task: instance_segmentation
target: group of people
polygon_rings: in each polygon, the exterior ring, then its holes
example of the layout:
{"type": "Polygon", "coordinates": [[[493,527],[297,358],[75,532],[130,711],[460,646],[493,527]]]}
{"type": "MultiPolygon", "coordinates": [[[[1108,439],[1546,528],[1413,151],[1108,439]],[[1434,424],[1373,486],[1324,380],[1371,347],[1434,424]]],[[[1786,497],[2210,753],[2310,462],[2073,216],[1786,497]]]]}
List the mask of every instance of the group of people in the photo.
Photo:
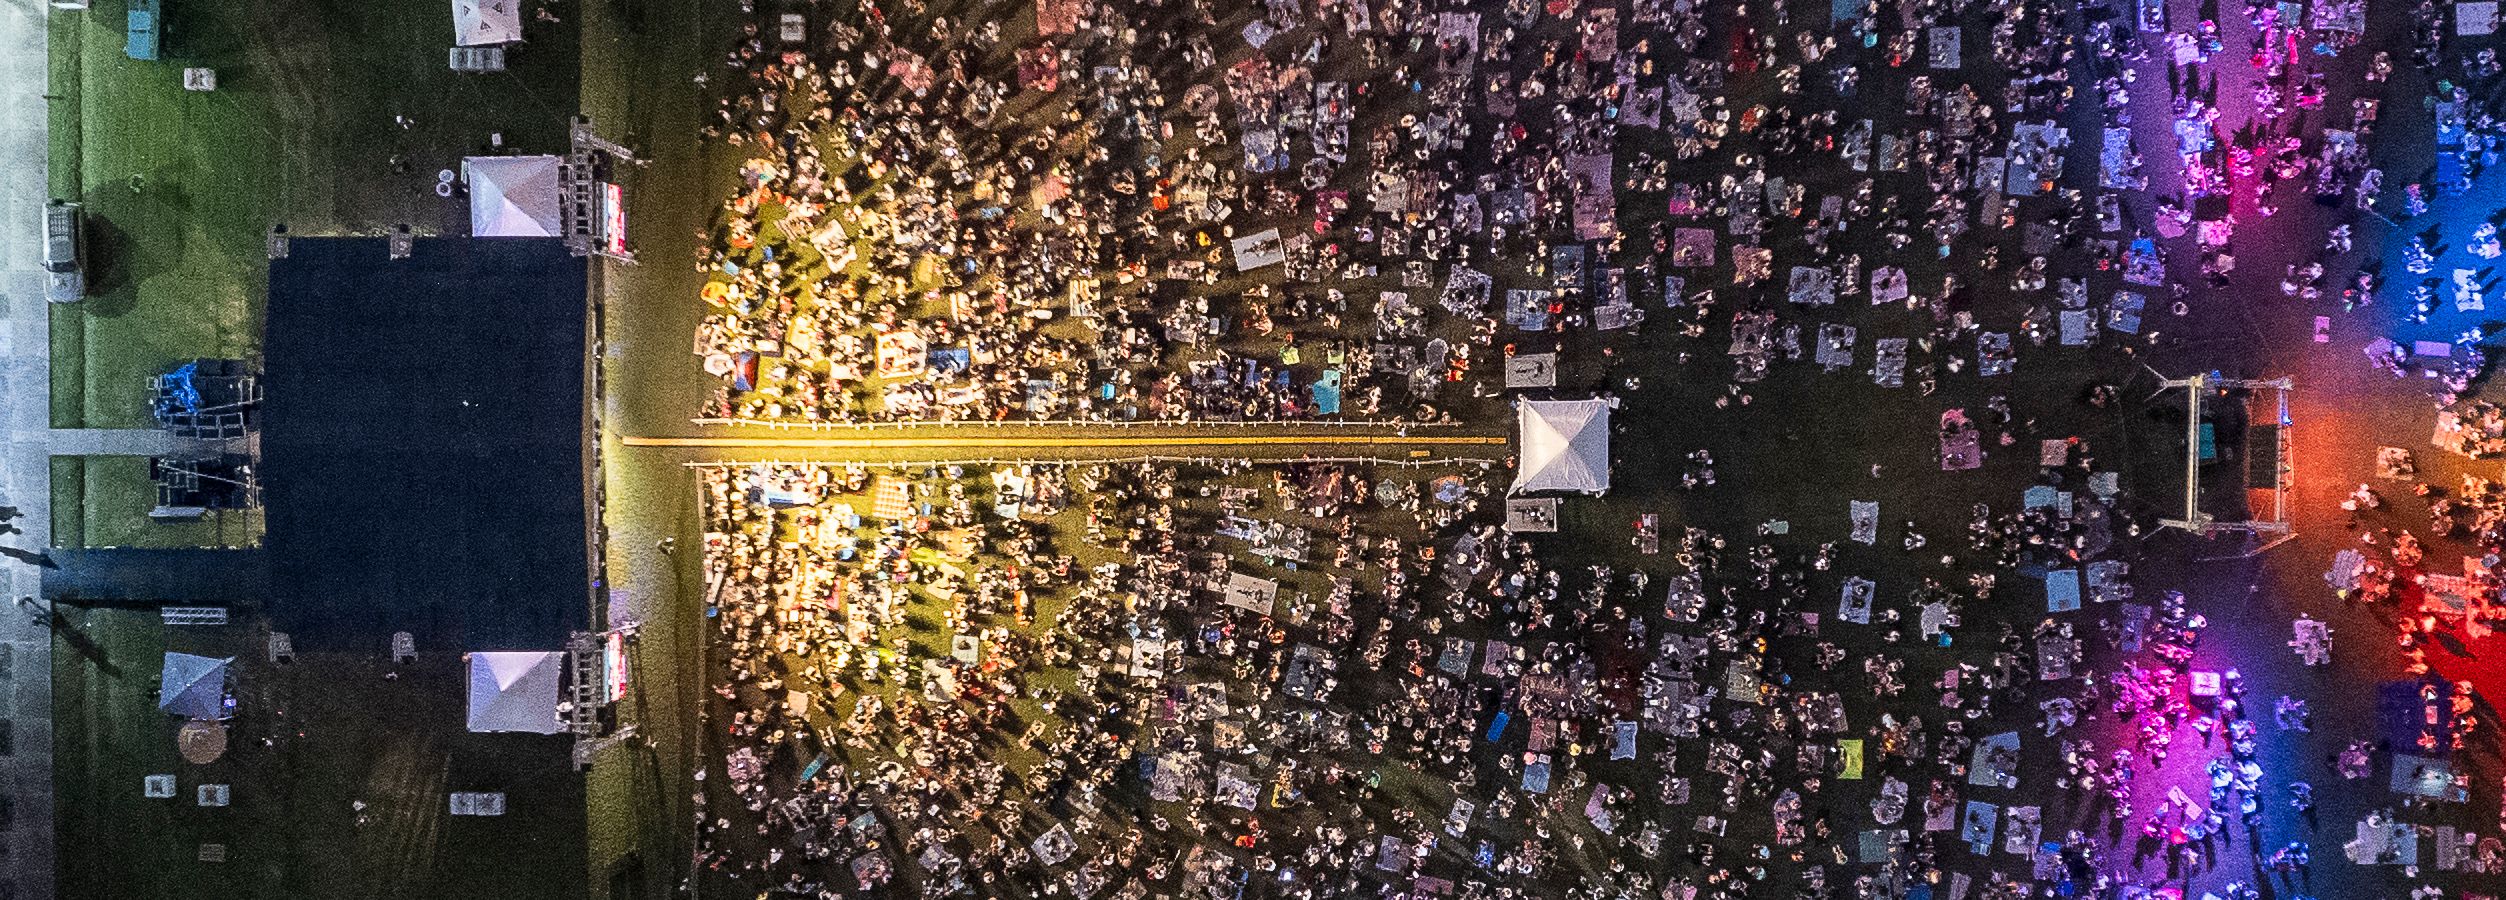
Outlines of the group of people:
{"type": "MultiPolygon", "coordinates": [[[[736,50],[711,136],[747,151],[741,184],[697,246],[708,309],[694,349],[727,383],[710,417],[824,424],[1017,420],[1263,422],[1325,417],[1501,424],[1503,397],[1598,393],[1688,426],[1694,452],[1620,445],[1614,496],[1509,517],[1494,468],[1352,460],[719,467],[704,472],[715,741],[697,791],[700,876],[800,897],[917,890],[932,896],[1909,897],[2345,895],[2314,877],[2315,781],[2414,771],[2343,854],[2424,892],[2506,869],[2496,830],[2448,823],[2430,871],[2402,859],[2403,817],[2501,793],[2474,775],[2487,708],[2476,686],[2414,663],[2421,740],[2317,736],[2303,686],[2205,649],[2204,585],[2137,585],[2170,487],[2129,483],[2125,384],[2245,280],[2238,253],[2280,264],[2279,300],[2375,315],[2387,287],[2364,231],[2475,178],[2505,128],[2476,99],[2497,74],[2467,39],[2419,26],[2410,33],[2450,161],[2427,185],[2385,185],[2374,124],[2419,77],[2366,42],[2365,6],[1936,0],[1721,6],[1677,0],[1048,0],[1038,3],[830,0],[805,6],[797,38],[763,16],[736,50]],[[1828,461],[1905,515],[1752,479],[1789,418],[1871,415],[1819,399],[1848,393],[1939,419],[1904,429],[1926,463],[1828,461]],[[1587,539],[1630,502],[1671,527],[1632,541],[1587,539]],[[2321,767],[2293,749],[2340,741],[2321,767]]],[[[2466,541],[2485,562],[2460,577],[2420,566],[2411,524],[2365,509],[2353,579],[2333,585],[2416,653],[2494,619],[2506,494],[2478,485],[2429,495],[2435,540],[2466,541]]],[[[2475,414],[2478,328],[2429,368],[2440,409],[2475,414]]]]}

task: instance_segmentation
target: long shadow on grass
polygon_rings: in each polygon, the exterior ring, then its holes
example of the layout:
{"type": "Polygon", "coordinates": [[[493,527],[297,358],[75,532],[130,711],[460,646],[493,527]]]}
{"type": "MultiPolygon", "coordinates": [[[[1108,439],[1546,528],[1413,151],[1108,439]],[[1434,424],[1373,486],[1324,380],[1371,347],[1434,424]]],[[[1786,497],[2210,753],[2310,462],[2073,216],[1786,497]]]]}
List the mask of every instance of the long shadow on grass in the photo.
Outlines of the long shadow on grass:
{"type": "Polygon", "coordinates": [[[43,616],[46,625],[58,639],[95,667],[98,672],[109,678],[119,678],[123,672],[110,658],[104,648],[56,611],[47,611],[43,616]]]}
{"type": "Polygon", "coordinates": [[[91,215],[85,219],[86,231],[88,298],[82,305],[87,314],[97,316],[119,316],[136,306],[136,290],[127,290],[135,281],[130,263],[133,249],[131,234],[109,218],[91,215]]]}

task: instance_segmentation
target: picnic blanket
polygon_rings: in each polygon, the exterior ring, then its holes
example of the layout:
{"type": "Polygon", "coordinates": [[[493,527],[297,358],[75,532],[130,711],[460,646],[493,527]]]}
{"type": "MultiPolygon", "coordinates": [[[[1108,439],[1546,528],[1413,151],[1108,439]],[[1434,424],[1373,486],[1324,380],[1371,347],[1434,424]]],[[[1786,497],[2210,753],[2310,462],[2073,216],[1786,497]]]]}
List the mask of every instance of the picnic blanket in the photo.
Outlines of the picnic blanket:
{"type": "Polygon", "coordinates": [[[2084,346],[2088,344],[2094,326],[2092,317],[2087,310],[2066,309],[2059,313],[2059,339],[2061,344],[2067,346],[2084,346]]]}
{"type": "Polygon", "coordinates": [[[1941,468],[1945,471],[1977,470],[1982,465],[1983,453],[1979,432],[1960,409],[1945,411],[1941,418],[1940,437],[1941,468]]]}
{"type": "Polygon", "coordinates": [[[1840,593],[1839,618],[1855,624],[1870,624],[1876,584],[1872,581],[1857,576],[1846,578],[1840,593]]]}
{"type": "Polygon", "coordinates": [[[1872,373],[1874,383],[1884,387],[1903,387],[1910,340],[1905,338],[1881,338],[1875,344],[1876,358],[1872,373]]]}
{"type": "Polygon", "coordinates": [[[1854,347],[1857,337],[1857,330],[1851,326],[1835,323],[1828,323],[1821,326],[1814,358],[1824,371],[1831,373],[1852,365],[1854,358],[1854,347]]]}
{"type": "Polygon", "coordinates": [[[1974,854],[1981,856],[1989,854],[1998,824],[1998,807],[1979,801],[1967,801],[1959,836],[1974,854]]]}
{"type": "Polygon", "coordinates": [[[2047,600],[2047,613],[2056,613],[2078,610],[2081,604],[2081,585],[2079,572],[2071,569],[2058,569],[2048,572],[2046,578],[2047,600]]]}
{"type": "Polygon", "coordinates": [[[1931,68],[1938,70],[1954,70],[1962,67],[1962,39],[1960,27],[1954,26],[1939,26],[1928,29],[1928,61],[1931,68]]]}
{"type": "Polygon", "coordinates": [[[1075,33],[1085,0],[1036,0],[1037,29],[1040,36],[1051,36],[1075,33]]]}
{"type": "Polygon", "coordinates": [[[1908,277],[1904,269],[1892,266],[1882,266],[1875,269],[1870,276],[1872,304],[1876,306],[1904,301],[1910,294],[1908,277]]]}
{"type": "Polygon", "coordinates": [[[1616,233],[1615,199],[1612,155],[1606,152],[1598,154],[1569,154],[1568,169],[1574,185],[1574,203],[1573,212],[1576,235],[1579,240],[1597,240],[1606,239],[1616,233]]]}
{"type": "Polygon", "coordinates": [[[1986,377],[2008,374],[2015,366],[2015,354],[2011,351],[2011,334],[1998,332],[1984,332],[1978,335],[1978,375],[1986,377]]]}
{"type": "Polygon", "coordinates": [[[1795,266],[1790,269],[1788,285],[1788,297],[1794,304],[1812,306],[1834,305],[1836,296],[1835,277],[1833,271],[1823,266],[1795,266]]]}
{"type": "Polygon", "coordinates": [[[1707,267],[1715,264],[1717,241],[1714,231],[1703,228],[1679,228],[1674,230],[1674,242],[1671,265],[1683,267],[1707,267]]]}
{"type": "Polygon", "coordinates": [[[2142,313],[2146,303],[2145,297],[2139,293],[2128,291],[2118,291],[2107,306],[2104,324],[2105,329],[2134,335],[2140,330],[2142,313]]]}

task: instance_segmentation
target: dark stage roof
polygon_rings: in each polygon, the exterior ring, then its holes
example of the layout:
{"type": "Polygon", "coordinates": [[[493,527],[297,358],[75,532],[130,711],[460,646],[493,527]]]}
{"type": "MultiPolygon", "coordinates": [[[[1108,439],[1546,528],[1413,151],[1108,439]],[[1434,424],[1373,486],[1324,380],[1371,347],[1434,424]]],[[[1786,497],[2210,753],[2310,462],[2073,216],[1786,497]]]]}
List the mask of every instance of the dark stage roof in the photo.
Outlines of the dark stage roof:
{"type": "Polygon", "coordinates": [[[584,391],[586,265],[553,239],[420,239],[411,258],[394,261],[381,238],[294,239],[286,259],[272,261],[267,316],[262,465],[274,627],[290,632],[298,648],[381,651],[392,631],[411,631],[423,651],[559,649],[569,630],[584,627],[587,608],[584,391]]]}

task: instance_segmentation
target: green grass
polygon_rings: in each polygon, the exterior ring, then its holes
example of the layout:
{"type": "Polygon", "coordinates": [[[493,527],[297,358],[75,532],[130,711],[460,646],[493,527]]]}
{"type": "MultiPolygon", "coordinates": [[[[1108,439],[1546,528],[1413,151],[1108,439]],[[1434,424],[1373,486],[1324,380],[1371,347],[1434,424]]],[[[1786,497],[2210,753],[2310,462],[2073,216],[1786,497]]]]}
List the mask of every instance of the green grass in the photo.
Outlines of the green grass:
{"type": "Polygon", "coordinates": [[[145,379],[181,359],[199,356],[248,356],[257,352],[265,260],[259,250],[268,218],[266,97],[246,87],[214,93],[185,92],[180,85],[182,62],[136,62],[122,55],[121,3],[101,3],[84,16],[57,16],[55,26],[69,26],[78,38],[77,194],[89,209],[91,296],[77,307],[72,328],[55,327],[57,350],[76,337],[82,359],[70,383],[76,384],[77,411],[53,417],[86,427],[129,428],[150,426],[143,390],[145,379]]]}
{"type": "MultiPolygon", "coordinates": [[[[694,608],[702,578],[653,558],[656,539],[675,534],[684,548],[698,546],[692,477],[673,463],[625,455],[614,438],[608,438],[609,579],[629,592],[644,626],[634,652],[636,679],[618,709],[619,720],[634,724],[651,749],[611,748],[595,763],[587,777],[588,895],[599,900],[664,898],[688,871],[690,775],[699,763],[697,705],[704,677],[695,667],[706,622],[694,608]]],[[[648,3],[582,3],[575,14],[583,29],[581,106],[605,134],[635,144],[650,165],[626,173],[631,223],[648,260],[679,259],[688,233],[705,226],[736,173],[736,157],[700,148],[692,139],[714,95],[741,82],[711,59],[736,34],[736,4],[648,3]],[[688,76],[712,67],[715,86],[700,90],[688,76]]],[[[611,287],[605,335],[611,347],[684,345],[701,304],[691,302],[703,280],[684,265],[658,263],[610,270],[602,277],[611,287]]],[[[619,400],[605,426],[614,434],[677,434],[714,381],[691,364],[623,365],[611,358],[608,388],[619,400]]]]}
{"type": "MultiPolygon", "coordinates": [[[[150,428],[145,379],[186,358],[260,356],[267,288],[266,229],[282,221],[297,235],[373,234],[399,223],[425,234],[464,234],[466,207],[433,194],[434,173],[487,150],[492,132],[517,152],[562,153],[579,77],[574,26],[526,23],[528,42],[510,52],[508,74],[460,75],[445,69],[452,24],[444,4],[269,0],[167,3],[165,60],[135,63],[122,55],[125,0],[98,0],[92,10],[51,15],[52,192],[88,204],[91,296],[53,314],[51,420],[57,428],[150,428]],[[196,65],[217,71],[216,92],[182,91],[182,70],[196,65]]],[[[259,632],[244,627],[166,632],[150,613],[71,613],[90,627],[63,639],[56,660],[61,896],[238,898],[488,896],[487,884],[516,895],[562,897],[581,893],[580,873],[530,863],[582,854],[580,785],[564,773],[531,768],[547,757],[509,753],[525,738],[461,732],[459,658],[436,652],[398,682],[383,682],[367,656],[314,658],[280,672],[257,665],[259,632]],[[174,763],[171,722],[155,712],[149,693],[168,638],[196,652],[242,656],[234,753],[210,767],[174,763]],[[502,820],[445,819],[442,792],[455,784],[512,790],[516,812],[502,820]],[[233,808],[197,808],[189,792],[205,778],[234,784],[233,808]],[[176,771],[184,796],[168,802],[140,799],[141,776],[176,771]],[[202,841],[227,843],[229,863],[196,862],[202,841]],[[348,807],[359,798],[373,804],[373,822],[358,825],[348,807]]],[[[260,522],[152,523],[144,458],[54,460],[55,536],[84,546],[234,546],[258,538],[260,522]]]]}
{"type": "Polygon", "coordinates": [[[155,520],[148,515],[156,502],[156,489],[148,470],[148,458],[136,456],[96,456],[53,458],[55,510],[70,506],[83,509],[77,544],[64,543],[56,526],[55,545],[94,548],[174,549],[179,548],[237,548],[257,545],[262,534],[263,514],[256,510],[214,511],[198,520],[155,520]],[[77,472],[73,482],[65,487],[62,474],[67,467],[77,472]]]}
{"type": "Polygon", "coordinates": [[[509,57],[512,73],[462,76],[445,69],[451,17],[437,4],[340,4],[303,0],[168,4],[165,60],[139,63],[123,56],[125,0],[99,0],[90,12],[54,15],[55,192],[84,199],[90,211],[91,297],[55,322],[55,423],[88,428],[148,427],[145,379],[186,358],[258,356],[266,296],[265,235],[278,222],[300,236],[369,233],[406,223],[422,233],[458,233],[467,227],[464,206],[433,194],[434,173],[486,148],[492,132],[524,152],[561,152],[578,76],[572,27],[537,26],[509,57]],[[182,71],[192,65],[216,70],[219,88],[209,93],[182,90],[182,71]],[[409,161],[406,174],[391,170],[395,154],[409,161]]]}
{"type": "Polygon", "coordinates": [[[84,534],[85,512],[85,467],[81,457],[54,456],[49,459],[51,494],[51,546],[58,548],[80,548],[86,546],[84,534]]]}
{"type": "Polygon", "coordinates": [[[69,305],[53,304],[48,311],[51,323],[49,333],[50,376],[49,389],[50,424],[54,428],[71,429],[85,427],[84,414],[86,347],[83,312],[69,305]]]}
{"type": "MultiPolygon", "coordinates": [[[[50,87],[54,100],[48,105],[48,191],[54,197],[79,197],[82,166],[81,70],[83,57],[83,14],[56,10],[50,14],[48,66],[50,87]]],[[[49,405],[52,428],[83,428],[85,372],[84,312],[74,307],[54,304],[49,311],[50,396],[49,405]]]]}
{"type": "Polygon", "coordinates": [[[48,184],[50,193],[57,197],[73,196],[79,191],[81,144],[81,72],[83,60],[84,34],[80,25],[86,14],[55,9],[48,15],[48,89],[52,98],[47,108],[48,130],[48,184]]]}
{"type": "Polygon", "coordinates": [[[233,892],[226,871],[195,862],[210,817],[189,794],[204,774],[202,767],[181,767],[173,745],[174,722],[155,710],[153,693],[168,635],[152,611],[65,610],[64,625],[53,656],[58,844],[61,848],[60,884],[65,896],[218,896],[233,892]],[[176,773],[180,797],[150,801],[141,795],[145,775],[176,773]]]}
{"type": "Polygon", "coordinates": [[[561,738],[471,734],[462,729],[461,657],[450,652],[425,652],[390,682],[379,654],[304,654],[286,667],[263,662],[264,631],[248,616],[231,626],[168,628],[152,610],[65,609],[54,658],[60,897],[232,898],[313,897],[407,898],[510,896],[563,897],[579,893],[579,875],[530,861],[580,853],[582,794],[547,743],[561,738]],[[231,687],[237,702],[225,756],[203,766],[179,760],[173,738],[179,722],[154,707],[155,683],[167,650],[236,659],[231,687]],[[514,806],[502,819],[445,816],[446,790],[506,789],[514,806]],[[144,799],[141,780],[148,774],[174,774],[179,794],[171,800],[144,799]],[[228,784],[231,806],[204,809],[194,795],[200,784],[228,784]],[[203,843],[226,845],[226,863],[198,861],[203,843]],[[365,802],[363,822],[352,806],[365,802]]]}

